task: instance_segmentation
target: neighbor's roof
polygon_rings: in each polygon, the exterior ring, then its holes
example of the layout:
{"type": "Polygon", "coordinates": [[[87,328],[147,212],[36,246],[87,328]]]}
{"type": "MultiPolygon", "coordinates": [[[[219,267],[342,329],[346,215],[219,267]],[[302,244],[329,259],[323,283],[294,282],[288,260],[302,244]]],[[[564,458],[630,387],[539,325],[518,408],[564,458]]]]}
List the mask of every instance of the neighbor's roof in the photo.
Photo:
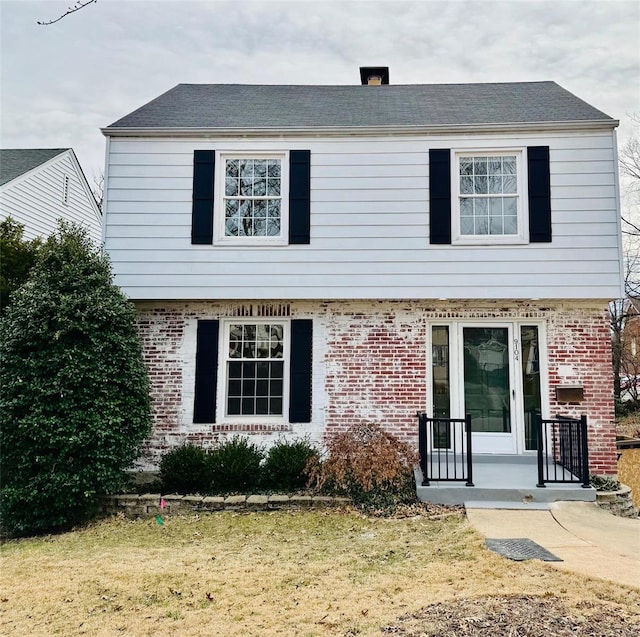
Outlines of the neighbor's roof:
{"type": "Polygon", "coordinates": [[[0,149],[0,185],[1,186],[70,149],[65,148],[61,149],[0,149]]]}
{"type": "Polygon", "coordinates": [[[283,129],[394,127],[432,127],[519,124],[580,121],[618,123],[612,118],[583,101],[553,81],[508,83],[358,86],[268,85],[214,85],[180,84],[102,130],[106,134],[119,129],[283,129]]]}

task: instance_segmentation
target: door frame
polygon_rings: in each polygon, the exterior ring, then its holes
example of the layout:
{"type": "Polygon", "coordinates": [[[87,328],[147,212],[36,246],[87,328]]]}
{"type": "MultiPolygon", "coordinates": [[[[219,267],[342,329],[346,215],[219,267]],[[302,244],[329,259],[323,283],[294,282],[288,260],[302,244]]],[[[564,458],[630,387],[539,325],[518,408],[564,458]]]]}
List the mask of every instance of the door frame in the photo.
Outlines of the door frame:
{"type": "Polygon", "coordinates": [[[464,367],[463,332],[464,327],[497,328],[508,328],[509,348],[509,369],[511,420],[512,429],[511,433],[512,443],[509,451],[498,449],[494,451],[474,448],[474,452],[483,454],[536,455],[536,450],[525,450],[524,401],[521,356],[521,328],[525,326],[534,326],[538,329],[541,408],[543,416],[549,412],[549,385],[546,328],[546,322],[542,319],[521,319],[463,318],[449,321],[433,320],[427,321],[427,376],[426,380],[427,392],[427,412],[434,413],[433,394],[433,386],[432,327],[437,326],[447,326],[449,335],[449,366],[450,418],[464,418],[464,367]]]}

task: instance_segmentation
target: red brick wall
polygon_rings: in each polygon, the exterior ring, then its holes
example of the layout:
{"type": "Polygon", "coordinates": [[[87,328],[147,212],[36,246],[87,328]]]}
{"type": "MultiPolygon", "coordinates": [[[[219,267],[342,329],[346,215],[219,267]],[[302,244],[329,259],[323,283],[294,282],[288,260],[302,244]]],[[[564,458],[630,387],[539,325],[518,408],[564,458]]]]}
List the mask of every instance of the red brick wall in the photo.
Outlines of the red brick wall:
{"type": "Polygon", "coordinates": [[[264,444],[282,435],[307,435],[316,440],[358,422],[379,423],[412,443],[416,442],[416,411],[426,409],[428,396],[427,333],[429,321],[481,320],[512,321],[545,321],[549,375],[549,414],[588,415],[592,474],[616,474],[615,432],[610,338],[604,301],[599,307],[585,303],[552,304],[506,301],[482,304],[470,301],[430,303],[425,301],[401,302],[333,302],[290,303],[290,317],[314,317],[313,423],[302,425],[194,425],[191,420],[195,357],[195,323],[197,318],[216,318],[228,316],[247,316],[251,303],[219,303],[209,302],[139,304],[139,324],[152,383],[155,429],[147,449],[148,462],[156,462],[159,452],[187,440],[210,446],[221,436],[240,431],[252,434],[264,444]],[[576,405],[559,404],[555,397],[555,386],[563,384],[581,384],[584,388],[584,401],[576,405]]]}
{"type": "Polygon", "coordinates": [[[550,398],[550,413],[576,416],[587,413],[589,428],[588,434],[591,474],[617,474],[617,456],[615,446],[615,425],[611,339],[607,310],[587,310],[579,308],[568,309],[550,318],[548,326],[548,347],[550,398]],[[579,404],[560,403],[556,400],[555,387],[562,384],[570,385],[575,383],[584,387],[584,402],[579,404]]]}
{"type": "Polygon", "coordinates": [[[426,407],[426,323],[410,307],[385,304],[379,308],[361,308],[329,303],[327,310],[327,357],[326,390],[329,397],[326,412],[326,433],[345,430],[351,425],[358,422],[381,423],[389,431],[417,444],[416,412],[426,407]]]}
{"type": "Polygon", "coordinates": [[[146,363],[150,378],[154,427],[153,433],[144,454],[153,458],[168,447],[162,436],[173,434],[177,429],[180,418],[180,407],[182,399],[182,385],[183,367],[180,356],[180,351],[184,338],[185,318],[183,308],[174,304],[167,304],[147,310],[138,310],[138,328],[141,336],[146,363]]]}

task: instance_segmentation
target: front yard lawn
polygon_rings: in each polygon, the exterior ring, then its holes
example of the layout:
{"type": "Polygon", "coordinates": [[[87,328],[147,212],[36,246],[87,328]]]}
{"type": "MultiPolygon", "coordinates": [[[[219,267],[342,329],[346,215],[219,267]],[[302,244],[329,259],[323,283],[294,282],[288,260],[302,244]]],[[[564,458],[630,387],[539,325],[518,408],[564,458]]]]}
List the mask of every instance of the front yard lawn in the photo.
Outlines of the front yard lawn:
{"type": "MultiPolygon", "coordinates": [[[[637,634],[640,592],[560,571],[538,561],[515,563],[489,552],[461,514],[453,513],[434,519],[425,515],[401,519],[369,518],[354,512],[322,511],[231,513],[166,518],[162,527],[154,520],[105,519],[81,530],[57,536],[6,542],[1,550],[0,624],[2,635],[36,637],[58,635],[186,637],[197,636],[334,636],[471,634],[504,635],[544,635],[548,632],[502,632],[503,627],[487,632],[446,632],[439,618],[450,618],[470,604],[474,609],[462,617],[462,626],[478,628],[483,608],[500,604],[508,624],[510,597],[515,607],[536,609],[531,620],[544,619],[544,605],[588,623],[600,612],[618,636],[637,634]],[[435,605],[432,620],[420,619],[420,610],[435,605]]],[[[513,615],[514,629],[527,623],[513,615]]],[[[602,630],[589,633],[582,630],[580,634],[605,635],[602,630]]]]}

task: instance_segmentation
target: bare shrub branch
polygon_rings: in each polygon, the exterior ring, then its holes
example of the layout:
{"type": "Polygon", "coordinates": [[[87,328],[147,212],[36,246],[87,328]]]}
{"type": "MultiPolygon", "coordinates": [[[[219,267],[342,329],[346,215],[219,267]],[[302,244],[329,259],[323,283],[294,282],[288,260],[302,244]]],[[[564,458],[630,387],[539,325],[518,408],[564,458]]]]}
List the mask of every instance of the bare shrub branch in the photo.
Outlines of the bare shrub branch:
{"type": "Polygon", "coordinates": [[[370,424],[361,424],[350,427],[347,431],[332,435],[327,442],[328,458],[311,472],[311,480],[315,483],[317,488],[329,487],[337,492],[353,496],[378,490],[401,488],[413,474],[413,466],[418,460],[417,453],[410,445],[401,441],[378,425],[370,424]]]}

